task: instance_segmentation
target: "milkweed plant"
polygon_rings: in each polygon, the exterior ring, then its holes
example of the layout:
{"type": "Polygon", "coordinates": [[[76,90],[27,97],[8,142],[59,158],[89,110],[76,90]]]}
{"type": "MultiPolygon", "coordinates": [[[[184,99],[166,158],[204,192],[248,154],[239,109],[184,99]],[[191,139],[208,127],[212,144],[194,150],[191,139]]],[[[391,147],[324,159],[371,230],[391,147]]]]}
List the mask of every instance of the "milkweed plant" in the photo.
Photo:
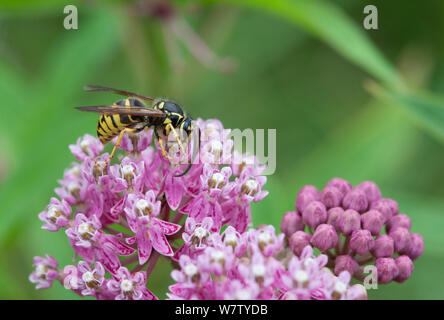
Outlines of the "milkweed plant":
{"type": "Polygon", "coordinates": [[[127,153],[111,165],[101,142],[95,137],[85,135],[69,148],[77,160],[67,168],[46,209],[39,214],[43,229],[53,232],[64,232],[73,251],[75,264],[62,267],[53,256],[34,257],[34,270],[28,279],[39,289],[49,288],[56,281],[79,296],[90,296],[100,299],[158,299],[150,289],[150,280],[160,258],[168,260],[174,268],[170,275],[174,281],[166,294],[169,299],[367,299],[366,273],[370,267],[377,283],[404,282],[412,275],[415,260],[423,253],[424,243],[421,235],[411,232],[411,222],[407,214],[400,213],[396,200],[384,198],[376,183],[366,181],[354,187],[348,182],[339,178],[331,179],[321,191],[310,185],[303,187],[297,194],[294,211],[283,213],[280,232],[271,225],[252,227],[251,202],[259,202],[266,196],[264,168],[255,157],[234,151],[230,133],[219,121],[198,119],[196,123],[200,129],[199,159],[185,176],[175,177],[187,166],[174,157],[163,157],[157,145],[152,146],[152,129],[124,137],[119,147],[127,153]]]}

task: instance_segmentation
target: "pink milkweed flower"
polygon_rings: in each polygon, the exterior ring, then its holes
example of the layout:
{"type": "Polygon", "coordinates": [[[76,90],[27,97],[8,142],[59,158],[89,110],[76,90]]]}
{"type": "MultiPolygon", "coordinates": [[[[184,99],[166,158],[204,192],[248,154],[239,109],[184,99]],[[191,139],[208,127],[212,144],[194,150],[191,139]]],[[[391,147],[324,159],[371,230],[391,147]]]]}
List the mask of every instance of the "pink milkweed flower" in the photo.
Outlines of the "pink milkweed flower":
{"type": "Polygon", "coordinates": [[[188,256],[193,256],[196,251],[203,250],[206,246],[206,240],[211,233],[211,229],[213,222],[210,217],[205,217],[201,223],[197,223],[191,216],[185,221],[185,229],[182,235],[182,238],[185,244],[175,252],[174,259],[179,260],[180,255],[184,254],[188,256]]]}
{"type": "Polygon", "coordinates": [[[59,279],[58,262],[51,256],[47,254],[45,257],[40,257],[38,256],[34,257],[34,261],[33,266],[35,267],[35,271],[30,274],[29,279],[32,283],[36,283],[36,289],[45,289],[51,287],[54,280],[59,279]]]}
{"type": "Polygon", "coordinates": [[[146,276],[145,272],[137,272],[133,274],[130,273],[126,267],[120,267],[117,271],[114,278],[109,280],[107,284],[108,289],[116,295],[114,299],[119,300],[157,300],[157,297],[149,290],[145,286],[146,280],[146,276]]]}
{"type": "Polygon", "coordinates": [[[75,145],[70,145],[69,148],[74,156],[80,161],[84,161],[87,158],[95,158],[103,151],[104,147],[98,138],[92,136],[86,133],[83,137],[80,137],[75,145]]]}
{"type": "Polygon", "coordinates": [[[200,177],[200,191],[197,196],[193,198],[184,206],[179,211],[187,214],[198,222],[200,222],[207,216],[212,218],[213,222],[213,231],[219,230],[221,227],[224,219],[221,205],[227,198],[233,186],[229,179],[231,175],[231,169],[227,167],[222,168],[220,171],[206,164],[203,169],[203,173],[200,177]]]}
{"type": "Polygon", "coordinates": [[[120,266],[119,260],[116,254],[125,256],[129,256],[136,251],[132,248],[127,246],[119,241],[117,237],[112,235],[106,234],[101,231],[101,224],[98,218],[94,214],[90,219],[81,213],[78,213],[72,225],[66,232],[71,245],[77,254],[84,258],[88,262],[92,262],[96,259],[103,264],[108,271],[114,274],[120,266]]]}
{"type": "Polygon", "coordinates": [[[41,228],[50,231],[58,231],[59,229],[67,226],[69,222],[69,217],[72,213],[72,210],[69,204],[64,200],[60,201],[54,197],[50,199],[50,203],[45,211],[41,212],[39,215],[39,219],[46,223],[41,228]]]}
{"type": "Polygon", "coordinates": [[[63,283],[65,287],[70,289],[84,296],[94,296],[98,298],[109,298],[109,294],[107,294],[106,281],[104,277],[105,273],[105,269],[101,263],[97,261],[94,265],[94,269],[91,268],[89,263],[83,261],[79,261],[78,266],[65,266],[63,283]]]}
{"type": "Polygon", "coordinates": [[[153,247],[159,253],[166,256],[172,256],[174,253],[166,237],[168,235],[172,235],[179,231],[181,226],[158,218],[161,204],[156,199],[154,191],[150,190],[145,195],[141,194],[130,194],[127,200],[128,204],[125,210],[131,230],[135,233],[138,247],[139,261],[140,264],[144,264],[150,256],[153,247]]]}
{"type": "Polygon", "coordinates": [[[234,176],[239,177],[242,173],[244,169],[252,170],[253,175],[261,175],[264,170],[267,166],[259,164],[257,157],[253,155],[242,154],[235,150],[234,150],[231,161],[230,166],[232,170],[234,176]]]}
{"type": "Polygon", "coordinates": [[[116,192],[120,192],[125,190],[132,191],[141,192],[144,186],[145,168],[143,164],[138,161],[134,161],[128,157],[122,159],[121,164],[117,164],[110,167],[110,173],[114,178],[114,183],[115,185],[112,191],[116,192]]]}

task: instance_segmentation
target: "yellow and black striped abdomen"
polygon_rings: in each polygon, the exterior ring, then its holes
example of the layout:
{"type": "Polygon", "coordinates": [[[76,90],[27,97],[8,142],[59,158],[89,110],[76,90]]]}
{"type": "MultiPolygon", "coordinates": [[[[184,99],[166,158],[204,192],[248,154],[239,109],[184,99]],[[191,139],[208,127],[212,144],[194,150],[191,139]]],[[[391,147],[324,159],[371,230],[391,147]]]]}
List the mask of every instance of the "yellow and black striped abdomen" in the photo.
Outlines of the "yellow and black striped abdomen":
{"type": "Polygon", "coordinates": [[[120,133],[123,129],[135,126],[136,124],[141,122],[140,117],[131,116],[114,114],[115,115],[108,115],[104,114],[100,116],[97,126],[97,135],[101,142],[105,144],[112,140],[116,136],[120,133]]]}

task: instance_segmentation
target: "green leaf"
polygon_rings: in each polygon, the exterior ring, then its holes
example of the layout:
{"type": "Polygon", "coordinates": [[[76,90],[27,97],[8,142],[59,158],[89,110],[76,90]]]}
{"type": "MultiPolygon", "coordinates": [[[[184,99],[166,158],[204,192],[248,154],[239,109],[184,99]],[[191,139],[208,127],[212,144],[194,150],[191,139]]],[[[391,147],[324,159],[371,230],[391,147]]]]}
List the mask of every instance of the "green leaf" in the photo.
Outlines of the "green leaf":
{"type": "Polygon", "coordinates": [[[399,107],[412,121],[442,142],[444,142],[444,97],[438,95],[426,94],[412,94],[400,92],[396,92],[387,90],[373,83],[368,86],[369,91],[387,104],[399,107]]]}
{"type": "Polygon", "coordinates": [[[392,88],[400,88],[403,86],[400,78],[396,70],[377,48],[373,44],[366,35],[362,26],[357,25],[336,5],[330,1],[312,0],[300,0],[296,1],[286,0],[217,0],[219,1],[239,3],[271,13],[283,18],[305,29],[309,32],[327,43],[338,52],[345,57],[362,68],[374,77],[383,82],[392,88]]]}

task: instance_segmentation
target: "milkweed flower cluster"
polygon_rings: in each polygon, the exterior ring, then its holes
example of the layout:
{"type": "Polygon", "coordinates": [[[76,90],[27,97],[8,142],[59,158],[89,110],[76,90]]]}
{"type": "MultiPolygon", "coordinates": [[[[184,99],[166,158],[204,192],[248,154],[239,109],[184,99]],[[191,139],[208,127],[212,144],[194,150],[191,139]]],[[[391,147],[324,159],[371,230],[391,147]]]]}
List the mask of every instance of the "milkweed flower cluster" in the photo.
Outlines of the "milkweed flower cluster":
{"type": "Polygon", "coordinates": [[[214,233],[205,238],[199,238],[202,233],[203,226],[196,226],[194,233],[197,241],[185,244],[190,250],[179,258],[180,269],[172,271],[172,276],[176,283],[170,286],[169,299],[213,299],[246,300],[259,299],[263,300],[278,299],[316,299],[320,300],[333,299],[366,299],[366,289],[360,284],[349,286],[350,276],[346,270],[337,277],[325,267],[328,258],[324,255],[314,256],[313,249],[309,246],[305,247],[300,257],[296,257],[291,251],[283,249],[284,233],[276,236],[273,226],[263,226],[240,234],[233,227],[228,227],[222,234],[214,233]]]}
{"type": "Polygon", "coordinates": [[[46,209],[38,215],[43,224],[42,228],[53,232],[64,231],[76,257],[82,258],[77,266],[68,266],[59,270],[55,259],[50,256],[34,258],[36,270],[31,274],[30,281],[36,283],[38,288],[48,288],[56,279],[80,295],[92,295],[99,298],[138,299],[155,299],[154,295],[144,286],[160,255],[174,262],[178,254],[184,224],[186,220],[202,223],[211,218],[210,232],[219,232],[223,226],[230,225],[242,234],[251,224],[250,204],[261,200],[269,193],[262,188],[267,179],[260,174],[265,169],[250,157],[239,161],[232,161],[231,156],[242,159],[241,155],[232,152],[233,142],[229,137],[230,133],[218,120],[196,120],[201,132],[199,153],[200,159],[185,176],[174,177],[183,171],[187,164],[182,164],[179,151],[168,160],[156,147],[151,147],[153,130],[146,130],[129,136],[125,135],[119,148],[127,152],[116,165],[108,163],[109,153],[103,153],[104,147],[98,139],[89,135],[79,138],[76,144],[70,146],[71,152],[79,162],[75,162],[66,170],[55,191],[58,197],[52,198],[46,209]],[[110,274],[111,278],[103,278],[106,272],[110,274]],[[94,270],[89,270],[94,263],[94,270]]]}
{"type": "MultiPolygon", "coordinates": [[[[412,261],[421,255],[423,248],[422,236],[410,232],[411,223],[407,216],[398,214],[395,201],[381,198],[379,190],[373,183],[364,183],[355,188],[343,180],[333,179],[321,193],[311,186],[304,187],[297,197],[296,210],[285,214],[282,221],[281,234],[276,234],[274,227],[267,224],[253,229],[250,208],[251,202],[259,202],[269,193],[263,189],[267,178],[261,174],[264,169],[254,156],[237,153],[230,138],[230,130],[224,128],[218,120],[198,120],[196,125],[200,128],[199,161],[195,161],[186,175],[177,177],[189,164],[184,163],[177,144],[170,145],[170,158],[163,157],[158,145],[152,146],[152,129],[124,136],[119,148],[126,152],[115,164],[108,163],[109,156],[98,139],[89,135],[82,136],[70,149],[76,160],[65,172],[46,209],[37,216],[43,223],[42,229],[53,232],[64,232],[73,251],[75,264],[61,267],[51,255],[34,258],[34,270],[28,279],[39,289],[48,288],[56,281],[80,296],[90,296],[100,299],[118,299],[153,300],[158,299],[149,288],[151,276],[159,257],[168,260],[174,268],[171,275],[175,283],[169,287],[168,298],[173,299],[367,299],[367,292],[362,284],[350,285],[351,276],[359,277],[359,266],[373,260],[379,272],[379,282],[405,281],[414,269],[412,261]],[[323,254],[315,256],[313,248],[319,249],[323,254]],[[388,234],[380,234],[384,224],[388,234]]],[[[190,161],[192,152],[187,152],[190,161]]]]}
{"type": "Polygon", "coordinates": [[[296,255],[300,255],[304,247],[309,244],[318,249],[329,257],[328,265],[338,274],[345,270],[358,279],[363,279],[364,273],[364,266],[372,264],[377,268],[378,283],[388,283],[392,281],[403,282],[409,278],[414,268],[413,261],[422,255],[424,248],[424,242],[422,236],[417,233],[411,233],[411,221],[408,215],[399,213],[398,203],[392,199],[382,197],[381,192],[375,182],[365,181],[353,188],[349,182],[339,178],[334,178],[328,182],[323,190],[319,191],[316,187],[309,185],[302,188],[298,193],[295,205],[295,211],[287,212],[283,218],[281,228],[289,239],[289,244],[296,255]]]}

